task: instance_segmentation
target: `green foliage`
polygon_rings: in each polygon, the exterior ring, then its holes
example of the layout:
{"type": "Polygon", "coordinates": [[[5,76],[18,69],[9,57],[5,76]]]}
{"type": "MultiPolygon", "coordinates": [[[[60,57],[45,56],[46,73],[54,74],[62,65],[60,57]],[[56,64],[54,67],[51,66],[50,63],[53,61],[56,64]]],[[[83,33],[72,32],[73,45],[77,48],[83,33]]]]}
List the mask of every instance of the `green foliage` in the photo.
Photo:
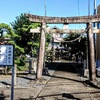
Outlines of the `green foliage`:
{"type": "MultiPolygon", "coordinates": [[[[84,37],[82,37],[79,39],[73,42],[70,42],[66,44],[68,45],[66,46],[71,47],[71,52],[70,50],[71,54],[74,54],[80,51],[84,53],[86,56],[86,38],[84,34],[84,37]]],[[[71,35],[67,35],[67,38],[66,36],[64,40],[66,41],[70,41],[75,39],[79,37],[81,35],[79,34],[69,34],[71,35]]]]}
{"type": "Polygon", "coordinates": [[[33,56],[35,52],[36,55],[39,47],[39,34],[34,34],[34,36],[31,32],[30,34],[30,29],[32,28],[36,28],[41,26],[41,24],[37,23],[31,23],[27,17],[26,18],[25,14],[21,14],[20,16],[17,16],[15,21],[11,23],[11,25],[16,35],[17,33],[18,37],[15,38],[14,36],[13,39],[14,37],[14,41],[16,49],[16,62],[18,66],[22,66],[25,65],[25,59],[26,59],[25,54],[27,54],[31,56],[33,56]],[[24,60],[23,57],[25,57],[25,58],[24,60]]]}
{"type": "Polygon", "coordinates": [[[17,66],[17,70],[19,71],[23,71],[28,70],[28,67],[26,66],[17,66]]]}
{"type": "Polygon", "coordinates": [[[25,60],[22,61],[22,60],[21,60],[23,58],[21,57],[21,59],[18,59],[19,56],[18,55],[21,52],[21,53],[24,53],[24,49],[18,46],[18,45],[17,46],[15,40],[16,38],[19,38],[19,35],[17,35],[12,29],[10,26],[4,23],[2,23],[0,24],[0,32],[2,34],[2,38],[5,38],[5,37],[11,39],[8,41],[8,44],[13,44],[15,46],[15,50],[14,53],[15,53],[15,61],[14,60],[15,64],[24,65],[24,62],[23,61],[25,61],[25,60]],[[1,32],[2,32],[2,33],[1,32]],[[5,33],[5,34],[4,34],[5,33]],[[18,52],[19,52],[19,53],[18,52]]]}
{"type": "Polygon", "coordinates": [[[14,33],[14,32],[10,26],[4,23],[1,23],[0,26],[0,33],[4,34],[2,33],[6,32],[8,34],[4,35],[9,38],[18,37],[18,35],[14,33]]]}
{"type": "Polygon", "coordinates": [[[47,48],[50,42],[51,42],[51,38],[53,38],[48,34],[46,34],[46,46],[47,48]]]}
{"type": "Polygon", "coordinates": [[[16,34],[17,34],[21,37],[16,38],[15,41],[17,45],[24,49],[24,52],[22,53],[26,54],[30,54],[31,56],[30,51],[32,50],[34,42],[38,41],[39,40],[37,34],[33,36],[34,35],[30,33],[30,29],[33,28],[35,28],[41,25],[37,23],[31,23],[27,17],[26,18],[25,14],[21,14],[21,15],[15,18],[17,19],[13,22],[11,24],[16,34]]]}
{"type": "MultiPolygon", "coordinates": [[[[27,17],[26,18],[25,14],[21,14],[20,16],[17,16],[14,22],[10,23],[12,27],[12,29],[9,25],[2,23],[0,25],[0,33],[3,34],[6,32],[7,33],[3,36],[9,38],[10,38],[9,44],[11,44],[15,45],[15,52],[14,50],[15,56],[15,63],[19,66],[24,66],[25,64],[26,57],[25,55],[27,54],[31,56],[35,55],[33,56],[37,57],[38,56],[39,44],[40,38],[40,34],[35,34],[34,32],[34,36],[31,32],[30,34],[30,29],[33,28],[33,29],[39,27],[41,27],[41,24],[39,23],[31,23],[27,17]]],[[[47,47],[50,41],[50,37],[47,33],[46,38],[46,47],[47,47]]]]}

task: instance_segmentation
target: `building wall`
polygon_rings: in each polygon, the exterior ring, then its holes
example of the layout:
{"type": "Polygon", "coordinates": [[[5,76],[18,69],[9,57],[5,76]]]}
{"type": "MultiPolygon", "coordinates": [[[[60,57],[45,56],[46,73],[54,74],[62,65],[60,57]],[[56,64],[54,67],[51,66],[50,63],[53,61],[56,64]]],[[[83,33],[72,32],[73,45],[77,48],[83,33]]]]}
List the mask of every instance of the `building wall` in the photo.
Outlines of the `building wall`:
{"type": "MultiPolygon", "coordinates": [[[[96,37],[96,61],[97,67],[100,67],[100,34],[97,34],[96,37]]],[[[100,5],[98,5],[97,10],[97,14],[100,14],[100,5]]],[[[100,30],[100,24],[99,22],[98,27],[100,30]]]]}
{"type": "Polygon", "coordinates": [[[96,44],[96,59],[97,67],[100,67],[100,34],[97,34],[97,38],[95,39],[97,39],[96,44]]]}

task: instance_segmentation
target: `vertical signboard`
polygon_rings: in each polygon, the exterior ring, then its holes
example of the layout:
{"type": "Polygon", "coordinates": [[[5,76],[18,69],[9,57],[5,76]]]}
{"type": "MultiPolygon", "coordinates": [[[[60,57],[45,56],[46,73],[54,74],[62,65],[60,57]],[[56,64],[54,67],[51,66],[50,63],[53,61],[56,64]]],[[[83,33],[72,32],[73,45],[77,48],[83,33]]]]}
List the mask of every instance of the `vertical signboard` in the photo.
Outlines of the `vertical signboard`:
{"type": "Polygon", "coordinates": [[[14,100],[14,47],[15,46],[11,45],[6,44],[8,45],[5,44],[1,44],[0,47],[0,66],[12,66],[12,75],[11,88],[11,100],[14,100]]]}
{"type": "Polygon", "coordinates": [[[12,45],[7,45],[3,44],[5,45],[0,45],[0,66],[14,66],[14,46],[12,45]]]}

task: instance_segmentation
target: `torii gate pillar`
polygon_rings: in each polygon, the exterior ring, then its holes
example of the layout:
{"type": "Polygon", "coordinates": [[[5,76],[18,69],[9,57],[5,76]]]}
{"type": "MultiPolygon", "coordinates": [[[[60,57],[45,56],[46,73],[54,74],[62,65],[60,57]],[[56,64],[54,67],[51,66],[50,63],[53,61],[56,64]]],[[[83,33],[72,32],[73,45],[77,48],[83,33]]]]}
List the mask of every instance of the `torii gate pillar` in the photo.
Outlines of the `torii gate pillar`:
{"type": "Polygon", "coordinates": [[[37,73],[36,77],[37,79],[41,79],[42,78],[42,74],[43,68],[44,60],[45,46],[45,33],[46,23],[44,21],[42,24],[42,28],[40,34],[40,40],[39,53],[38,62],[37,73]]]}
{"type": "Polygon", "coordinates": [[[88,23],[87,25],[88,31],[87,35],[88,45],[88,63],[89,73],[89,77],[90,81],[95,82],[96,80],[96,68],[95,57],[94,46],[94,42],[92,28],[92,23],[88,23]]]}

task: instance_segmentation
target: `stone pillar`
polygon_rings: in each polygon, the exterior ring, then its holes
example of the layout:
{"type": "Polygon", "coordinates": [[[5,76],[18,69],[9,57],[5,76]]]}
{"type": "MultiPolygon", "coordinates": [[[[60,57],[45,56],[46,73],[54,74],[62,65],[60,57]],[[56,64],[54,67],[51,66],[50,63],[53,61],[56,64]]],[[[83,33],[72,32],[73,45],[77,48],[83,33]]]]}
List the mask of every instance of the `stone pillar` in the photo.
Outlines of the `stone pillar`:
{"type": "Polygon", "coordinates": [[[96,80],[96,70],[95,57],[94,46],[94,42],[92,28],[92,23],[88,23],[87,26],[88,29],[87,34],[88,48],[88,61],[89,75],[90,81],[91,81],[95,82],[96,80]]]}
{"type": "Polygon", "coordinates": [[[40,42],[39,53],[38,62],[37,73],[36,77],[37,79],[41,79],[42,77],[43,66],[44,62],[44,58],[45,46],[45,33],[46,23],[44,21],[42,24],[42,27],[40,35],[40,42]]]}
{"type": "Polygon", "coordinates": [[[29,60],[29,74],[33,73],[32,72],[32,63],[33,59],[31,57],[29,60]]]}

